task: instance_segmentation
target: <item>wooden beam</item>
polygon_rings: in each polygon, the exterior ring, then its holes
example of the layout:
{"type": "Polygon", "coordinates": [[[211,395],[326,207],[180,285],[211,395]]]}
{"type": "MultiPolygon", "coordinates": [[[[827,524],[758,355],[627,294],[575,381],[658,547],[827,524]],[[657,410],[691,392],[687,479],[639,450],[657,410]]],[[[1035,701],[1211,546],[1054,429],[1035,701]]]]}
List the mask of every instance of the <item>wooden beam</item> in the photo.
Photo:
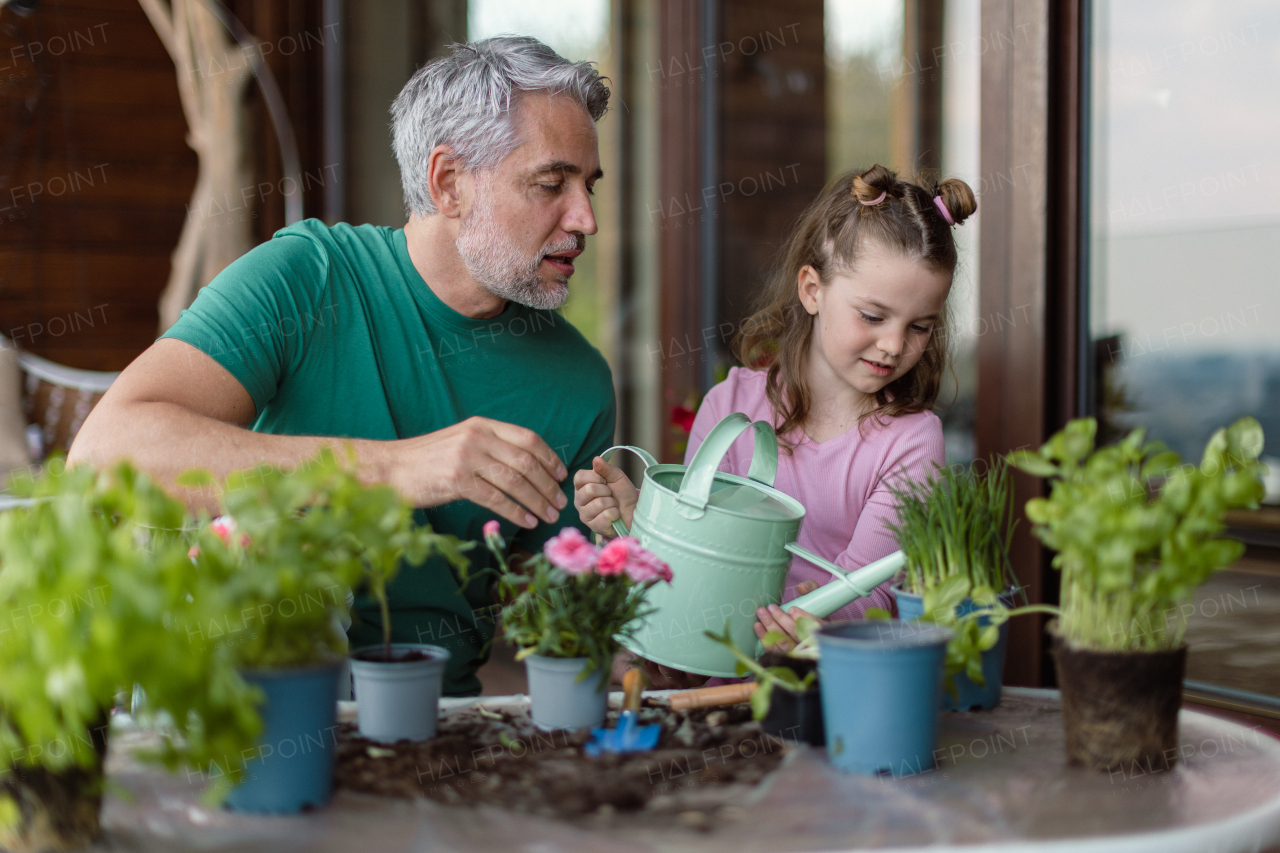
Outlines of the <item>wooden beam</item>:
{"type": "Polygon", "coordinates": [[[943,60],[945,11],[945,0],[904,0],[903,50],[904,72],[895,83],[892,143],[892,165],[908,178],[918,173],[940,170],[942,163],[943,60]]]}
{"type": "Polygon", "coordinates": [[[700,392],[700,329],[704,324],[701,316],[699,216],[701,198],[699,164],[701,114],[700,107],[701,41],[701,3],[688,0],[659,0],[658,60],[662,63],[659,104],[659,163],[658,199],[662,209],[659,219],[659,346],[661,398],[658,411],[661,440],[660,461],[683,460],[685,434],[669,422],[673,407],[697,402],[700,392]]]}
{"type": "MultiPolygon", "coordinates": [[[[980,316],[1007,320],[988,324],[990,331],[978,339],[979,374],[976,437],[978,455],[1001,454],[1018,447],[1039,447],[1046,435],[1047,370],[1046,347],[1046,202],[1048,78],[1045,62],[1049,23],[1049,0],[983,0],[981,26],[989,44],[1000,44],[981,55],[980,171],[989,187],[979,201],[982,217],[980,254],[980,316]]],[[[1005,681],[1012,685],[1039,686],[1045,679],[1043,619],[1024,617],[1011,622],[1005,681]]],[[[1041,548],[1024,517],[1014,537],[1012,558],[1017,575],[1031,601],[1044,601],[1047,581],[1041,548]]],[[[1042,481],[1017,473],[1015,483],[1019,504],[1040,493],[1042,481]]]]}

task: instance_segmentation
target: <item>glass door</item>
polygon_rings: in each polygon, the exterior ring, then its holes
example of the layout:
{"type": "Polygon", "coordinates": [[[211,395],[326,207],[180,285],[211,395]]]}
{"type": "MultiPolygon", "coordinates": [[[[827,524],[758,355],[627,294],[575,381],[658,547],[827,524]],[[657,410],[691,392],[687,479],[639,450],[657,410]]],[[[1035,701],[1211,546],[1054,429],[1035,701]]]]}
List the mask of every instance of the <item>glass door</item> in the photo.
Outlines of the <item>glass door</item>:
{"type": "Polygon", "coordinates": [[[1266,433],[1271,476],[1263,509],[1230,516],[1231,534],[1249,545],[1245,557],[1202,588],[1190,618],[1188,680],[1280,698],[1280,6],[1273,2],[1206,3],[1201,0],[1094,0],[1090,91],[1089,320],[1092,342],[1089,396],[1103,436],[1112,439],[1138,425],[1195,462],[1213,430],[1247,414],[1257,417],[1266,433]]]}

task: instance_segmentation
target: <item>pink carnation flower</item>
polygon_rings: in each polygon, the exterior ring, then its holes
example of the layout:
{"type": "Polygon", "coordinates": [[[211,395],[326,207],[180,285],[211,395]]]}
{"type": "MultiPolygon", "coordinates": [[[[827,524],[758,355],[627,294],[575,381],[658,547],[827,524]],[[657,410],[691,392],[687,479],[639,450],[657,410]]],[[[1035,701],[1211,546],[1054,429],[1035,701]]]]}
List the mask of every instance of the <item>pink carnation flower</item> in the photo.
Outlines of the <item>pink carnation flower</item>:
{"type": "Polygon", "coordinates": [[[672,575],[668,565],[653,554],[642,547],[636,539],[628,536],[615,538],[600,551],[596,571],[602,575],[615,575],[624,573],[636,584],[658,579],[670,582],[672,575]]]}
{"type": "Polygon", "coordinates": [[[500,523],[496,520],[489,520],[483,524],[483,534],[486,538],[500,535],[500,523]]]}
{"type": "Polygon", "coordinates": [[[576,527],[567,527],[547,542],[544,548],[544,554],[554,565],[572,575],[589,574],[597,564],[597,550],[576,527]]]}
{"type": "MultiPolygon", "coordinates": [[[[230,547],[233,535],[237,526],[234,517],[224,515],[212,520],[210,524],[210,530],[218,536],[226,546],[230,547]]],[[[240,547],[248,547],[251,537],[246,533],[242,533],[239,538],[240,547]]]]}

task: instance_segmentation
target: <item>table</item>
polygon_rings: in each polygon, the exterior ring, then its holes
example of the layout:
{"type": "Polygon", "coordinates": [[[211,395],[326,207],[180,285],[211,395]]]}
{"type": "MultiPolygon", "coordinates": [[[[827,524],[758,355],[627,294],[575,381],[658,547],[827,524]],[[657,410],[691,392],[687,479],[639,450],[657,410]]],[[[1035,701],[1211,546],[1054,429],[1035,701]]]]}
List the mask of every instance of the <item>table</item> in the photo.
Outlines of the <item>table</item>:
{"type": "MultiPolygon", "coordinates": [[[[487,808],[453,808],[429,801],[403,801],[342,793],[323,811],[295,817],[256,817],[206,809],[198,804],[199,787],[182,776],[139,765],[116,745],[108,759],[108,777],[133,800],[109,792],[103,807],[104,848],[155,851],[467,851],[628,851],[685,850],[718,853],[878,849],[1020,853],[1024,851],[1158,851],[1162,853],[1258,851],[1280,844],[1280,742],[1263,732],[1186,709],[1180,713],[1180,765],[1167,773],[1143,773],[1141,767],[1103,774],[1065,766],[1059,698],[1056,691],[1006,688],[1001,706],[990,712],[942,715],[937,770],[913,776],[871,778],[846,775],[830,767],[822,751],[801,747],[742,804],[741,818],[709,834],[678,826],[657,826],[621,831],[598,830],[487,808]]],[[[516,697],[487,697],[482,700],[445,700],[442,713],[473,704],[524,701],[516,697]]]]}

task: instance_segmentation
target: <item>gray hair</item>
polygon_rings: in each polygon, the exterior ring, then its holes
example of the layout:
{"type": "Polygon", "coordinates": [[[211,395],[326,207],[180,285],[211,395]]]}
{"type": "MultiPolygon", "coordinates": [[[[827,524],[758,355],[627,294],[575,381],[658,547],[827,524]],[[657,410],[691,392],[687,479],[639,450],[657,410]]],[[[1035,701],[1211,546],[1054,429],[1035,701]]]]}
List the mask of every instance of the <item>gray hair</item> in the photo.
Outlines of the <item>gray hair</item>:
{"type": "Polygon", "coordinates": [[[501,36],[472,43],[451,45],[451,54],[421,67],[404,87],[392,106],[394,151],[399,164],[406,206],[410,215],[427,215],[437,212],[428,190],[428,158],[435,145],[449,145],[464,170],[492,168],[521,143],[513,114],[518,92],[546,91],[574,99],[596,122],[606,112],[610,91],[592,63],[568,61],[538,39],[525,36],[501,36]]]}

